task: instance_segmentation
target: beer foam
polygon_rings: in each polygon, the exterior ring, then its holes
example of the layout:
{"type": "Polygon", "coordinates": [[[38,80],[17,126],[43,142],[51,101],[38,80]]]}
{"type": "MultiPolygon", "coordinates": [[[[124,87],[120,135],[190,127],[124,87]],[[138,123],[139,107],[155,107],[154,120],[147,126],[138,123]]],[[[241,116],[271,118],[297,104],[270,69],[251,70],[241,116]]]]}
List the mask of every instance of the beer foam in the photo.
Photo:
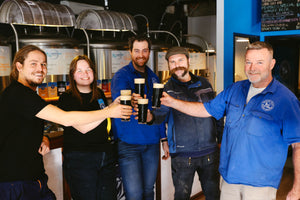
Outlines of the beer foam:
{"type": "Polygon", "coordinates": [[[131,94],[131,90],[121,90],[120,93],[121,96],[130,96],[131,94]]]}
{"type": "Polygon", "coordinates": [[[138,104],[148,104],[148,99],[138,99],[138,104]]]}
{"type": "Polygon", "coordinates": [[[123,100],[131,100],[131,96],[121,96],[120,98],[121,102],[123,100]]]}
{"type": "Polygon", "coordinates": [[[164,84],[158,83],[154,83],[153,86],[153,88],[164,88],[164,84]]]}
{"type": "Polygon", "coordinates": [[[135,78],[134,81],[135,84],[144,84],[145,83],[145,79],[143,78],[135,78]]]}

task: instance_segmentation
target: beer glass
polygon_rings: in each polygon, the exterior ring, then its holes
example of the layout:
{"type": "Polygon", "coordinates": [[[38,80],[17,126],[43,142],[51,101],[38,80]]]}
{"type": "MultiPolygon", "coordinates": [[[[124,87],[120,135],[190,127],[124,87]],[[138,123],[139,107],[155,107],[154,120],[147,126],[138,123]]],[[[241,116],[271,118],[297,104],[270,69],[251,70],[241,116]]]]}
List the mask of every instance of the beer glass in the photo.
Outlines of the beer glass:
{"type": "Polygon", "coordinates": [[[164,87],[164,84],[156,83],[154,83],[153,86],[153,91],[152,104],[152,108],[160,108],[161,103],[160,99],[162,96],[163,91],[164,87]]]}
{"type": "Polygon", "coordinates": [[[134,80],[135,88],[135,92],[136,94],[140,94],[141,97],[144,98],[144,94],[145,80],[144,78],[135,78],[134,80]]]}
{"type": "Polygon", "coordinates": [[[131,96],[131,90],[121,90],[120,92],[120,96],[131,96]]]}
{"type": "MultiPolygon", "coordinates": [[[[121,96],[120,99],[120,104],[124,105],[128,105],[131,106],[131,96],[121,96]]],[[[125,121],[126,122],[130,121],[130,118],[127,119],[123,118],[122,117],[121,121],[125,121]]]]}
{"type": "Polygon", "coordinates": [[[148,99],[138,99],[138,123],[141,124],[146,124],[147,122],[147,117],[148,103],[148,99]]]}

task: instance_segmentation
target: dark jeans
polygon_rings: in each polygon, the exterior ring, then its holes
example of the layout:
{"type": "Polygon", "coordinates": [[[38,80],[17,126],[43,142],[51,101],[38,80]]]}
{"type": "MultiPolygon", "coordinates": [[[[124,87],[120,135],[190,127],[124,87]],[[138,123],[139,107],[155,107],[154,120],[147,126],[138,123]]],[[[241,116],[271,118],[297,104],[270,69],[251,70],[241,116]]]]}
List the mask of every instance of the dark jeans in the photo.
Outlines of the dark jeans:
{"type": "Polygon", "coordinates": [[[43,174],[38,180],[34,181],[24,181],[4,182],[0,182],[0,199],[3,200],[56,200],[56,198],[53,192],[48,188],[47,184],[48,178],[46,174],[43,174]]]}
{"type": "Polygon", "coordinates": [[[74,200],[112,200],[116,199],[116,173],[115,169],[116,163],[116,157],[113,153],[97,152],[68,152],[63,154],[64,158],[63,165],[64,175],[70,188],[71,195],[74,200]]]}
{"type": "Polygon", "coordinates": [[[175,188],[175,192],[174,196],[175,200],[189,200],[190,198],[191,190],[194,178],[195,172],[198,174],[202,189],[206,200],[219,200],[220,196],[219,183],[220,176],[218,171],[219,161],[219,153],[215,151],[215,153],[205,156],[197,158],[180,157],[176,157],[171,159],[172,174],[173,182],[175,188]]]}
{"type": "Polygon", "coordinates": [[[126,200],[154,200],[154,186],[156,178],[158,166],[159,158],[159,144],[143,145],[138,145],[128,144],[122,141],[118,142],[119,165],[125,192],[126,200]]]}

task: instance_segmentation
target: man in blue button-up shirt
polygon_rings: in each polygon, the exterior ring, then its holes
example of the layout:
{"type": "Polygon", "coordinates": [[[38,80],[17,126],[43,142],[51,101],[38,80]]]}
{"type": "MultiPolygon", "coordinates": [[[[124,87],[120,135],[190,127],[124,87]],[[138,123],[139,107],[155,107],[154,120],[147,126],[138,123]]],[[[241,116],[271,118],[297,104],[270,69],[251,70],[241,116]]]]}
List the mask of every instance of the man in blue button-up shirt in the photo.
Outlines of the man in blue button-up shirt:
{"type": "Polygon", "coordinates": [[[177,100],[165,93],[162,99],[162,104],[176,109],[193,116],[204,117],[212,116],[218,119],[226,115],[226,122],[222,139],[220,165],[219,170],[223,179],[221,185],[221,200],[257,199],[264,200],[276,199],[276,193],[279,186],[286,158],[289,145],[293,147],[293,156],[295,176],[293,187],[287,196],[287,200],[298,200],[300,197],[300,103],[294,94],[283,85],[272,77],[272,70],[275,64],[275,59],[273,59],[273,49],[269,44],[262,42],[256,42],[249,45],[246,54],[245,70],[248,80],[241,81],[233,84],[222,92],[213,100],[204,104],[177,100]]]}

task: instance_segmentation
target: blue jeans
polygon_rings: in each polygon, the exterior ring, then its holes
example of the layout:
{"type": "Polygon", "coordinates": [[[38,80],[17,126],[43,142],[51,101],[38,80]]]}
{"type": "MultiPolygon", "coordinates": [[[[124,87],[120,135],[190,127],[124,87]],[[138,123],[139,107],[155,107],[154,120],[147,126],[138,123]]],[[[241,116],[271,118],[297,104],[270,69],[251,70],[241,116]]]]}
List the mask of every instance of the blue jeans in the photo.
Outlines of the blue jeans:
{"type": "Polygon", "coordinates": [[[125,192],[126,200],[154,200],[154,186],[156,178],[158,168],[159,156],[159,144],[143,145],[138,145],[128,144],[122,141],[118,142],[119,165],[125,192]]]}
{"type": "Polygon", "coordinates": [[[69,186],[72,198],[75,200],[112,200],[116,199],[116,173],[115,169],[116,163],[116,157],[113,153],[99,152],[63,152],[64,159],[63,164],[64,175],[69,186]]]}
{"type": "Polygon", "coordinates": [[[35,181],[22,181],[4,182],[0,182],[0,199],[3,200],[56,200],[56,198],[53,192],[48,188],[47,184],[48,178],[46,174],[43,174],[40,178],[35,181]]]}
{"type": "Polygon", "coordinates": [[[206,200],[219,200],[220,196],[219,184],[220,176],[218,171],[219,161],[219,152],[217,152],[201,157],[196,158],[180,157],[175,157],[171,159],[172,175],[173,183],[175,188],[175,192],[174,196],[175,200],[189,200],[190,198],[191,190],[194,178],[195,172],[198,174],[202,189],[206,200]]]}

